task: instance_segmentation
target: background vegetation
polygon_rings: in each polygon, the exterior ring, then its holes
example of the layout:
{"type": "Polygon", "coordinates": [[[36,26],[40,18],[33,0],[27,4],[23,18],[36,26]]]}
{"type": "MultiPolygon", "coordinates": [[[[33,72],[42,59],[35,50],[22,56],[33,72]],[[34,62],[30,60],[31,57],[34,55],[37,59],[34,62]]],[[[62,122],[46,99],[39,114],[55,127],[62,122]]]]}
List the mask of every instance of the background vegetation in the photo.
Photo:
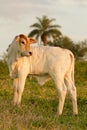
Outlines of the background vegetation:
{"type": "Polygon", "coordinates": [[[62,32],[60,31],[61,27],[60,25],[52,23],[57,20],[53,18],[51,19],[50,19],[46,16],[42,16],[41,18],[37,17],[36,18],[37,22],[31,25],[30,27],[33,28],[31,32],[29,32],[28,37],[35,37],[33,38],[37,39],[37,43],[39,44],[43,44],[44,46],[48,45],[53,46],[60,46],[60,47],[69,49],[74,53],[75,57],[78,61],[79,58],[80,60],[84,58],[87,59],[87,40],[82,41],[78,41],[77,43],[72,40],[69,36],[64,36],[62,32]]]}
{"type": "Polygon", "coordinates": [[[76,62],[75,71],[75,80],[77,89],[78,99],[79,116],[74,116],[72,112],[72,105],[71,100],[68,95],[67,95],[63,112],[63,116],[59,117],[57,115],[58,97],[56,89],[53,81],[52,80],[48,82],[44,85],[42,87],[38,85],[36,80],[33,78],[32,77],[31,81],[29,77],[27,77],[25,88],[22,99],[22,104],[20,108],[18,108],[12,105],[13,94],[12,81],[9,76],[8,71],[7,65],[5,63],[1,62],[0,63],[0,130],[87,130],[87,62],[76,62]]]}

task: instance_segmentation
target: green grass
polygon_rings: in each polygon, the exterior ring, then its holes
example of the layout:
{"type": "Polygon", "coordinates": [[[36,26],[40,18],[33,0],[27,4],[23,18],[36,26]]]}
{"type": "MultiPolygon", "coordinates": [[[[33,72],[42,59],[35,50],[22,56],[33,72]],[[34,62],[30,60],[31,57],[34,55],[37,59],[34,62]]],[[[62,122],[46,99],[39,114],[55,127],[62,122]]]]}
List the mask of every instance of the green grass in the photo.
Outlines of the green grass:
{"type": "Polygon", "coordinates": [[[67,95],[64,107],[63,114],[61,117],[58,117],[57,115],[58,97],[56,89],[53,81],[52,80],[48,82],[44,85],[43,86],[39,86],[36,80],[33,77],[30,81],[29,76],[26,81],[25,87],[22,98],[22,103],[20,108],[18,108],[12,105],[13,94],[12,81],[9,76],[7,65],[4,63],[0,62],[0,130],[87,130],[87,62],[76,62],[75,71],[75,79],[77,90],[78,97],[77,95],[78,101],[79,114],[78,116],[74,116],[72,110],[72,105],[71,100],[68,95],[67,95]]]}

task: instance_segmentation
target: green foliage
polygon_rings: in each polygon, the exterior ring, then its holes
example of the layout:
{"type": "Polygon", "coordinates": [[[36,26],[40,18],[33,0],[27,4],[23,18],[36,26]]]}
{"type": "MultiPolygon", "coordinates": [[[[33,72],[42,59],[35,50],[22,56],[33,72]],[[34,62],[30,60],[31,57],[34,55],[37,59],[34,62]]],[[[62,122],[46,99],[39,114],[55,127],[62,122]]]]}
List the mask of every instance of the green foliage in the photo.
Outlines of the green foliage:
{"type": "Polygon", "coordinates": [[[56,39],[52,42],[49,42],[49,45],[54,46],[58,46],[64,48],[66,48],[72,50],[74,43],[73,42],[69,37],[65,36],[62,36],[56,39]]]}
{"type": "Polygon", "coordinates": [[[83,40],[85,41],[78,42],[75,47],[75,49],[77,57],[83,57],[87,52],[87,40],[83,40]]]}
{"type": "Polygon", "coordinates": [[[0,79],[3,79],[7,77],[8,75],[8,67],[6,63],[1,61],[0,62],[0,79]]]}
{"type": "Polygon", "coordinates": [[[8,71],[7,65],[4,63],[0,62],[0,130],[86,130],[87,128],[87,62],[76,62],[75,69],[75,81],[77,89],[77,96],[78,102],[79,114],[78,116],[74,116],[72,112],[72,104],[69,95],[67,95],[64,108],[63,115],[60,117],[57,116],[58,96],[55,86],[54,82],[52,80],[48,82],[44,85],[43,86],[39,86],[35,78],[30,79],[32,78],[27,77],[26,83],[25,85],[25,89],[23,94],[21,107],[18,108],[18,107],[12,105],[13,93],[12,85],[12,81],[9,76],[8,71]]]}

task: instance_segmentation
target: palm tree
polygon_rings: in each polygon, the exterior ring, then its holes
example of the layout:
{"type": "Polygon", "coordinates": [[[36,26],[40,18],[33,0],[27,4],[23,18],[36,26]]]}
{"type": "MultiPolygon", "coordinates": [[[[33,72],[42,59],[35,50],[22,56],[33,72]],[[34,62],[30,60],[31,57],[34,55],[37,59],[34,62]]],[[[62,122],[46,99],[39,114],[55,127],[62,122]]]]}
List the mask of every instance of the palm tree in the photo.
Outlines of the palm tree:
{"type": "Polygon", "coordinates": [[[42,41],[44,45],[45,46],[46,46],[48,41],[47,42],[47,38],[53,37],[51,38],[59,37],[61,34],[61,32],[57,29],[60,28],[60,25],[52,25],[52,22],[56,20],[54,19],[50,19],[46,16],[44,16],[41,18],[37,17],[38,22],[33,24],[34,25],[29,26],[34,28],[35,29],[31,31],[28,35],[28,37],[33,37],[34,36],[38,41],[40,37],[41,42],[42,41]]]}

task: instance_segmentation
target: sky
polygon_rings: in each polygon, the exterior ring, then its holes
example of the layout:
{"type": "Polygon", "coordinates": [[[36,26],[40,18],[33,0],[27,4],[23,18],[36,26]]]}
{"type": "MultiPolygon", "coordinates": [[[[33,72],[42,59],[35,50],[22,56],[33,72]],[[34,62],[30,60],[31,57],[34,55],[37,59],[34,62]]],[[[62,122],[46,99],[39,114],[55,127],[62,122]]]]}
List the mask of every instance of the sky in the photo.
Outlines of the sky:
{"type": "Polygon", "coordinates": [[[77,42],[80,41],[87,39],[87,0],[0,0],[0,55],[7,51],[6,50],[8,46],[12,41],[16,35],[23,34],[28,35],[31,30],[32,30],[29,26],[38,21],[37,20],[36,17],[40,17],[40,18],[44,15],[45,15],[50,19],[54,18],[56,19],[54,23],[53,21],[53,24],[57,24],[61,26],[60,30],[64,36],[67,36],[71,38],[72,40],[77,42]]]}

